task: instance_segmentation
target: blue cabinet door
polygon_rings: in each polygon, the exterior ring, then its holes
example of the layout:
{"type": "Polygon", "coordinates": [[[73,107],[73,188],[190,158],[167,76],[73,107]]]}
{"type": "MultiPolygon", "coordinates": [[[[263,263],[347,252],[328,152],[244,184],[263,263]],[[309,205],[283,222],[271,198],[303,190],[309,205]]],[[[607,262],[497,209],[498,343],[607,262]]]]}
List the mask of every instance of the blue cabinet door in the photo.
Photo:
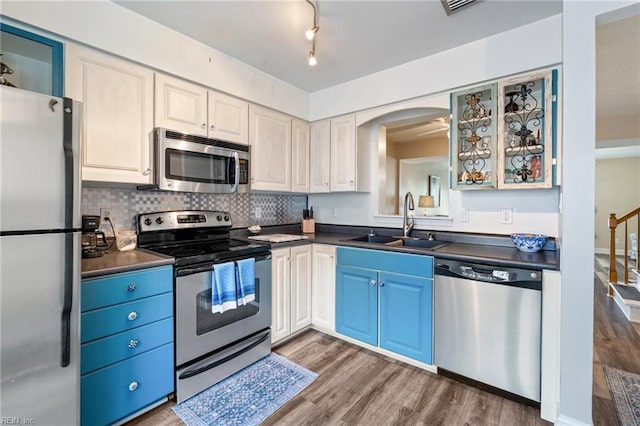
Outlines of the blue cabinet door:
{"type": "Polygon", "coordinates": [[[386,272],[380,272],[379,284],[380,298],[380,347],[428,364],[432,364],[432,306],[433,284],[432,279],[386,272]]]}
{"type": "Polygon", "coordinates": [[[373,270],[339,265],[336,269],[336,331],[342,334],[376,346],[378,342],[377,336],[378,332],[377,323],[378,301],[377,272],[373,270]]]}

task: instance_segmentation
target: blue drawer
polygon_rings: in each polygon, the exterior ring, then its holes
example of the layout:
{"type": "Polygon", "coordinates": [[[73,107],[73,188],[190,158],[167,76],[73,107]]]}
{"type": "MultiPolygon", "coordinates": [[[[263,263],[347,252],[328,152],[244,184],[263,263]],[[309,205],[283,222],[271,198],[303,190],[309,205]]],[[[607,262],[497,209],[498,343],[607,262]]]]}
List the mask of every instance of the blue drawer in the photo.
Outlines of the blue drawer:
{"type": "Polygon", "coordinates": [[[148,269],[140,271],[110,275],[105,277],[87,280],[82,280],[81,307],[82,312],[143,298],[172,291],[173,287],[173,269],[170,265],[166,267],[148,269]]]}
{"type": "Polygon", "coordinates": [[[337,264],[341,265],[358,267],[417,276],[427,278],[433,278],[433,257],[431,256],[392,252],[377,250],[337,247],[337,264]]]}
{"type": "Polygon", "coordinates": [[[173,319],[172,317],[105,338],[81,345],[81,374],[85,374],[98,369],[123,360],[150,350],[162,345],[173,342],[173,319]]]}
{"type": "Polygon", "coordinates": [[[99,370],[81,378],[81,424],[85,426],[110,424],[124,418],[165,397],[174,391],[173,356],[173,344],[168,344],[129,359],[99,370]]]}
{"type": "Polygon", "coordinates": [[[101,338],[132,329],[173,316],[173,293],[166,293],[161,295],[147,298],[106,308],[86,312],[81,315],[81,343],[85,343],[95,339],[101,338]]]}

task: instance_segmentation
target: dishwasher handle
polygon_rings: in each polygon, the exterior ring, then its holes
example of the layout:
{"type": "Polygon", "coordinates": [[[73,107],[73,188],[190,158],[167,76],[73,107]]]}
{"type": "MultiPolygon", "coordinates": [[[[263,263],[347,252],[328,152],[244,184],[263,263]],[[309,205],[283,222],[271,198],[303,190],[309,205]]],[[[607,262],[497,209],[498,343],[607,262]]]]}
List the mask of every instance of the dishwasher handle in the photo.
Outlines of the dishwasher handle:
{"type": "Polygon", "coordinates": [[[542,275],[541,271],[507,267],[503,267],[495,265],[484,265],[466,262],[451,260],[441,260],[437,259],[435,263],[434,271],[436,276],[445,276],[489,283],[494,284],[500,284],[538,290],[542,290],[542,275]]]}

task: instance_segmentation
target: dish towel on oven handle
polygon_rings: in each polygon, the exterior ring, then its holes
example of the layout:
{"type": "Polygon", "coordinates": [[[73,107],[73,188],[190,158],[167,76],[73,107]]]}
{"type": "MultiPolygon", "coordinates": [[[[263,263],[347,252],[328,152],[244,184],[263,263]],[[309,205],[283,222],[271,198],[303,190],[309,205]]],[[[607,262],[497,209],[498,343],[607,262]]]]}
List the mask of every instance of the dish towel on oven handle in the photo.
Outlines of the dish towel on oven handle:
{"type": "Polygon", "coordinates": [[[237,305],[244,305],[249,303],[255,299],[255,258],[249,258],[237,261],[236,262],[236,275],[237,297],[237,305]]]}
{"type": "Polygon", "coordinates": [[[215,264],[212,273],[212,313],[221,313],[231,309],[237,308],[236,274],[234,262],[215,264]]]}

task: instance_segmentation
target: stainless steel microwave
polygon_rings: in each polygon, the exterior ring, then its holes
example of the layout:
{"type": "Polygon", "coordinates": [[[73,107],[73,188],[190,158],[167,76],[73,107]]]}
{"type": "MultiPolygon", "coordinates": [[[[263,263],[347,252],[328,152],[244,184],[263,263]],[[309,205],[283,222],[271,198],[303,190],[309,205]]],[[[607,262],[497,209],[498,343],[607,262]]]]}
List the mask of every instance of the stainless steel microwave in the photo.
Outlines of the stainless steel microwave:
{"type": "Polygon", "coordinates": [[[250,191],[250,146],[211,139],[199,136],[185,134],[162,128],[155,128],[154,133],[154,180],[154,189],[177,191],[207,193],[223,193],[246,192],[250,191]]]}

